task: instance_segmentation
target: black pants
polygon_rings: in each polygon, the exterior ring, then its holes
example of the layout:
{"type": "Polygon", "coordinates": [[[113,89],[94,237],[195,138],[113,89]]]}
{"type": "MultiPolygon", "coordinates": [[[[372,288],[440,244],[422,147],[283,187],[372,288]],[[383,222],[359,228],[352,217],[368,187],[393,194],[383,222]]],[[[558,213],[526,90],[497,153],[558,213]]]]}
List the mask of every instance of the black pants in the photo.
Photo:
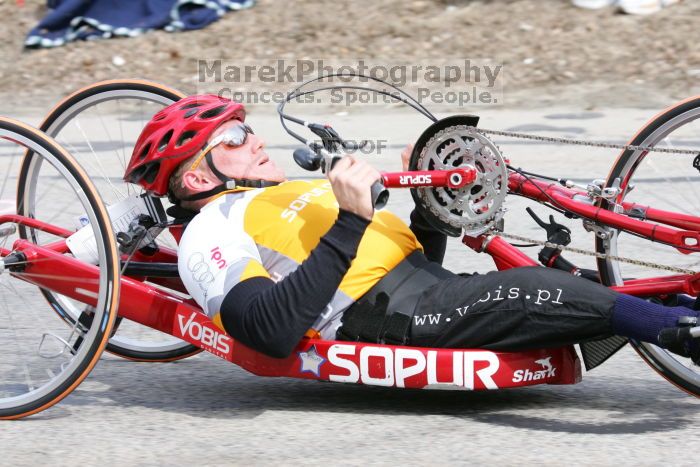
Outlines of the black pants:
{"type": "Polygon", "coordinates": [[[540,267],[524,267],[489,273],[484,275],[460,276],[444,279],[420,295],[409,331],[409,345],[425,347],[471,348],[510,351],[567,345],[612,336],[611,317],[617,293],[603,286],[561,271],[540,267]]]}

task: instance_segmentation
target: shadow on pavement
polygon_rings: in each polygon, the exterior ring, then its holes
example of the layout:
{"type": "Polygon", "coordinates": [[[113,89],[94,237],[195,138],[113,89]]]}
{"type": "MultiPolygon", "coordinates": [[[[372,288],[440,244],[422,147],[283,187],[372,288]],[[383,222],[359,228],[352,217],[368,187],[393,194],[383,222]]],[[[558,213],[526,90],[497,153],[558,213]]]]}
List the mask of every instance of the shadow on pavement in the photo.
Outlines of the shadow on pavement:
{"type": "Polygon", "coordinates": [[[697,400],[661,380],[643,378],[588,375],[581,384],[570,386],[544,386],[484,392],[409,390],[280,378],[265,378],[252,375],[239,368],[205,355],[184,361],[167,364],[146,364],[115,360],[103,360],[89,378],[69,397],[49,412],[30,418],[36,420],[69,415],[59,409],[68,406],[122,407],[126,409],[139,407],[203,418],[232,419],[252,419],[268,411],[294,411],[314,413],[337,413],[403,415],[435,415],[466,419],[486,424],[551,432],[601,434],[628,434],[662,432],[681,429],[695,423],[700,412],[697,400]]]}

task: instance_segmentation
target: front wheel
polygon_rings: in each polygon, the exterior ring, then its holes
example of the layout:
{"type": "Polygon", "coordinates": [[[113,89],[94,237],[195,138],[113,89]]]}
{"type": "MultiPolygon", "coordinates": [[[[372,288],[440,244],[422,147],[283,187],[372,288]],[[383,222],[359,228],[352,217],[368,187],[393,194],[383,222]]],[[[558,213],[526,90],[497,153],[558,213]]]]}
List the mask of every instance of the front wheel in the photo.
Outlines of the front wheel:
{"type": "MultiPolygon", "coordinates": [[[[638,208],[625,210],[621,205],[623,201],[692,216],[700,216],[700,170],[694,167],[695,155],[651,152],[638,150],[624,150],[613,166],[606,182],[606,187],[620,187],[621,191],[618,197],[610,202],[602,202],[601,207],[644,220],[644,209],[638,208]]],[[[641,129],[628,144],[649,147],[697,149],[700,155],[700,95],[681,102],[659,113],[641,129]]],[[[607,239],[596,238],[596,248],[598,252],[624,257],[638,258],[650,263],[665,265],[689,270],[700,271],[700,251],[690,254],[683,254],[673,247],[638,237],[628,233],[611,230],[607,239]]],[[[682,389],[700,397],[700,368],[687,359],[678,356],[652,344],[632,341],[633,348],[662,376],[682,389]]],[[[625,278],[647,278],[678,274],[674,271],[664,271],[650,267],[628,264],[609,259],[598,259],[598,268],[604,285],[622,285],[625,278]]]]}
{"type": "Polygon", "coordinates": [[[106,346],[117,316],[120,284],[119,275],[119,260],[109,217],[97,191],[85,172],[65,150],[42,132],[14,120],[0,118],[0,173],[5,174],[0,189],[0,419],[20,418],[47,409],[71,393],[91,371],[106,346]],[[65,246],[66,237],[75,231],[79,219],[86,216],[89,222],[85,228],[95,240],[85,239],[84,245],[94,247],[97,267],[78,262],[65,246]],[[44,301],[43,292],[52,286],[80,299],[70,299],[75,307],[82,310],[79,319],[69,328],[44,301]],[[15,200],[14,184],[19,161],[25,152],[24,158],[43,167],[29,183],[18,187],[15,200]],[[38,201],[30,209],[25,202],[28,196],[38,201]]]}

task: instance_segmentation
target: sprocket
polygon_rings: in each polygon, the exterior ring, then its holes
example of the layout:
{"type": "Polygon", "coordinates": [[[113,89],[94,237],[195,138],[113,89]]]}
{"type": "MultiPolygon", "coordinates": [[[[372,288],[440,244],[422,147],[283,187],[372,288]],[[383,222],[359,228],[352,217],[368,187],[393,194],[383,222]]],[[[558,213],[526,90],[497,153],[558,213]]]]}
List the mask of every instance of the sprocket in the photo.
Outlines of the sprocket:
{"type": "Polygon", "coordinates": [[[467,235],[477,236],[493,228],[501,219],[505,211],[503,205],[507,191],[507,168],[501,153],[496,145],[470,125],[453,125],[437,131],[430,137],[422,148],[415,148],[411,165],[412,170],[447,170],[459,167],[474,167],[478,173],[475,182],[463,188],[456,190],[444,187],[423,187],[413,189],[418,208],[423,216],[434,226],[448,234],[455,236],[462,232],[467,235]]]}

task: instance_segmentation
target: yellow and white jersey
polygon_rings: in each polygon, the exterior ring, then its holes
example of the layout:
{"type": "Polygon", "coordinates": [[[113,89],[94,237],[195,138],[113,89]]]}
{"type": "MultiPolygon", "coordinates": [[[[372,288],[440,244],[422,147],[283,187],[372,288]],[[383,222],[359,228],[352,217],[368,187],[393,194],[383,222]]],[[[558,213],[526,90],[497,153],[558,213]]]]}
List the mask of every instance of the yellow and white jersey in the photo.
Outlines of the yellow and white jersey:
{"type": "MultiPolygon", "coordinates": [[[[268,277],[277,282],[295,270],[310,254],[337,219],[338,205],[329,182],[324,179],[309,181],[289,181],[272,187],[227,193],[208,203],[190,223],[180,241],[178,259],[179,273],[188,291],[205,312],[220,326],[219,309],[225,296],[237,283],[252,277],[268,277]]],[[[415,236],[404,222],[389,212],[376,212],[359,245],[357,254],[334,297],[312,327],[325,339],[333,339],[343,311],[364,294],[395,266],[416,249],[422,249],[415,236]]],[[[313,290],[302,292],[312,294],[313,290]]]]}

